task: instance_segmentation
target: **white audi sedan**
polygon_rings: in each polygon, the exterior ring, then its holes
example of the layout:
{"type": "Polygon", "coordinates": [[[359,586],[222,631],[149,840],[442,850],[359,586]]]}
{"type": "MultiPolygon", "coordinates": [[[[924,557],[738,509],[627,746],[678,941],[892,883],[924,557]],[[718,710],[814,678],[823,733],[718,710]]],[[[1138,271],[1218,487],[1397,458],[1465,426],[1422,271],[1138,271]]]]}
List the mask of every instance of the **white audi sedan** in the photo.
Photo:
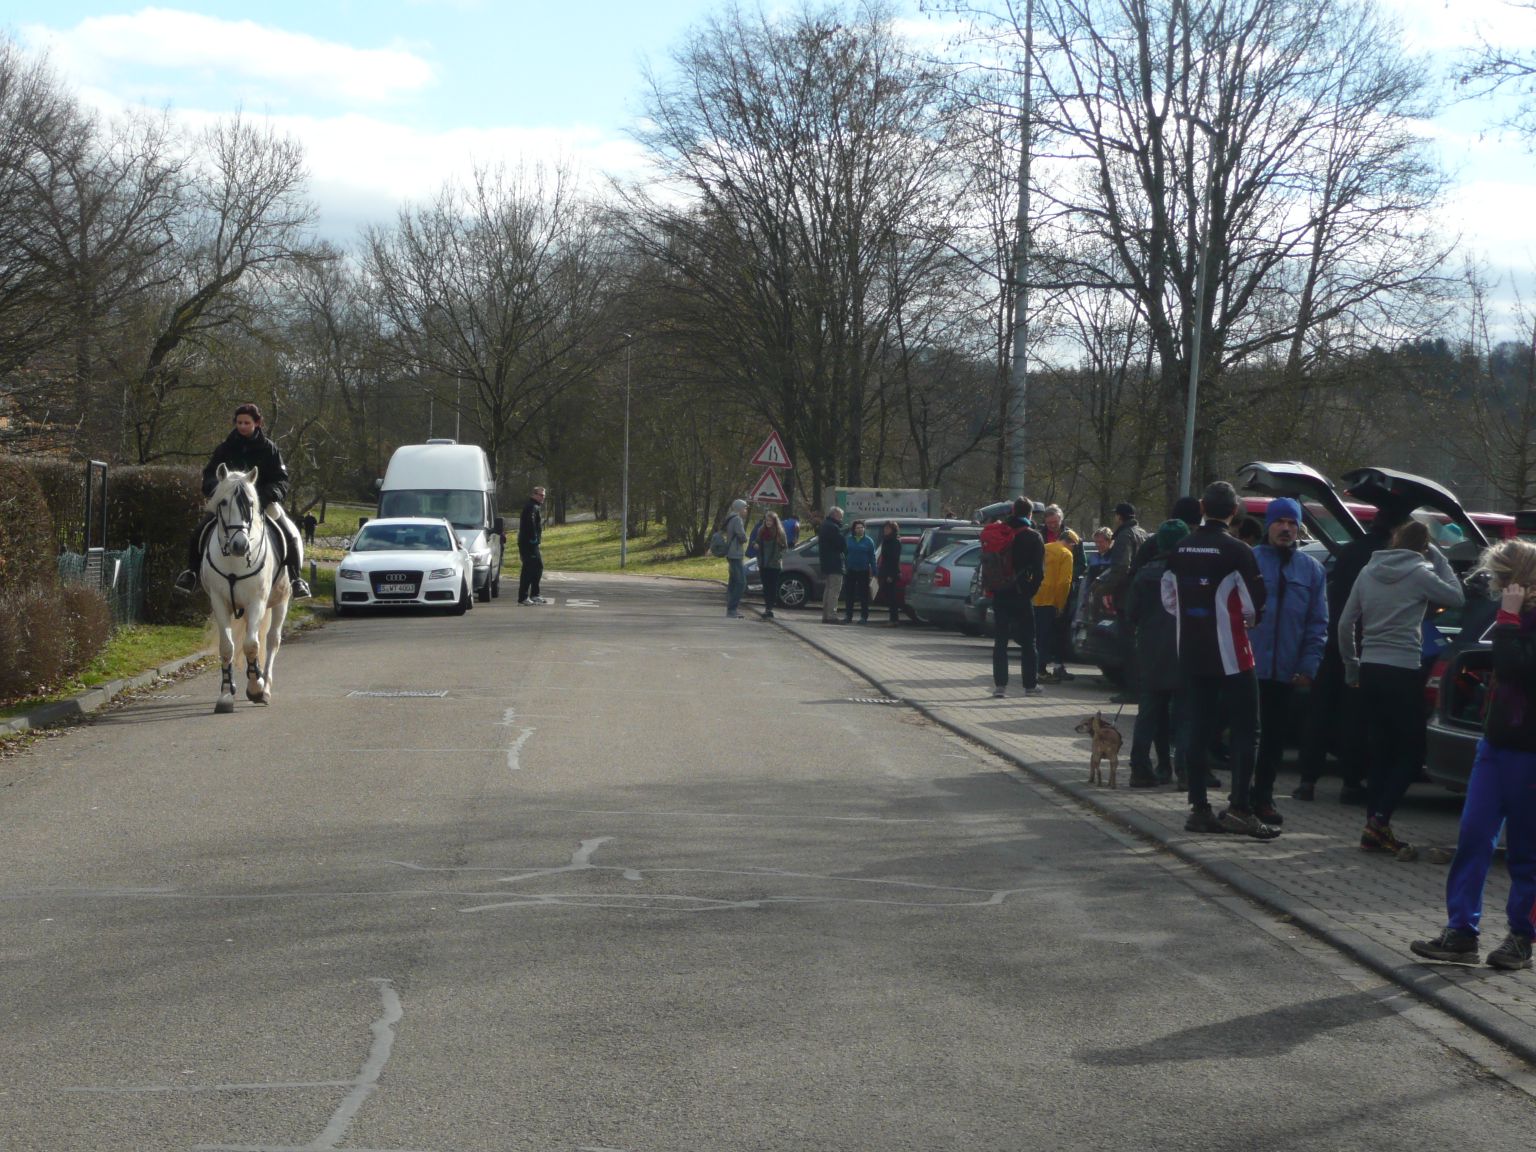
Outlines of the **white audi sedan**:
{"type": "Polygon", "coordinates": [[[398,606],[440,608],[460,616],[472,606],[473,559],[457,539],[451,525],[441,518],[377,518],[366,523],[359,531],[337,569],[333,607],[338,617],[360,609],[398,606]]]}

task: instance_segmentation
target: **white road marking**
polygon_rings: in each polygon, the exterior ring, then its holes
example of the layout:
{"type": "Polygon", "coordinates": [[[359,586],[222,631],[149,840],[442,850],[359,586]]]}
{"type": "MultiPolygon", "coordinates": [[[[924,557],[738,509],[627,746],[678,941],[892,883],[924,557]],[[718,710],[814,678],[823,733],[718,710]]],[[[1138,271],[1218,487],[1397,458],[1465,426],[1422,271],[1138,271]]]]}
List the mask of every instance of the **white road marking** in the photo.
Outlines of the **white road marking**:
{"type": "Polygon", "coordinates": [[[600,607],[599,601],[595,600],[571,598],[567,598],[564,605],[568,607],[595,608],[600,607]]]}
{"type": "Polygon", "coordinates": [[[355,1083],[351,1080],[331,1080],[327,1081],[315,1081],[240,1083],[230,1083],[203,1085],[156,1085],[109,1087],[66,1087],[58,1090],[67,1094],[123,1095],[262,1091],[349,1087],[355,1083]]]}

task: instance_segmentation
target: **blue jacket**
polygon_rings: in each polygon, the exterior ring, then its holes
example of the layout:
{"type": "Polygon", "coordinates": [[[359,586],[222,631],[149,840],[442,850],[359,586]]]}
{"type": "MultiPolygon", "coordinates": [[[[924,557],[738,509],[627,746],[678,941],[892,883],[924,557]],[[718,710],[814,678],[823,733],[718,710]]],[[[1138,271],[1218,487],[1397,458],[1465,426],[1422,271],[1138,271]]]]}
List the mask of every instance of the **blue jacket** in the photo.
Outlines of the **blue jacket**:
{"type": "Polygon", "coordinates": [[[848,572],[869,572],[874,569],[876,561],[875,541],[867,534],[862,537],[849,536],[847,540],[846,567],[848,572]]]}
{"type": "Polygon", "coordinates": [[[1327,644],[1329,619],[1325,571],[1322,565],[1301,550],[1282,550],[1266,543],[1253,549],[1266,589],[1266,610],[1249,636],[1255,659],[1255,673],[1259,679],[1289,682],[1296,673],[1315,679],[1327,644]]]}

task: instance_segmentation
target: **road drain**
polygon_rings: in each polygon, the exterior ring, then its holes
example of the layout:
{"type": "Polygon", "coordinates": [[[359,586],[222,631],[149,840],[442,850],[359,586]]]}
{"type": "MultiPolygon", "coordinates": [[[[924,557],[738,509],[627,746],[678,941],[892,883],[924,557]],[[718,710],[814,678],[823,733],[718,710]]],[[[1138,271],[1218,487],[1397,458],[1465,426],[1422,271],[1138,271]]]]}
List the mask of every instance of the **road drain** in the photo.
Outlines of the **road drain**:
{"type": "Polygon", "coordinates": [[[861,704],[880,705],[900,705],[905,702],[897,698],[881,697],[856,697],[849,698],[849,702],[861,704]]]}
{"type": "Polygon", "coordinates": [[[354,690],[347,693],[348,698],[442,698],[448,695],[447,690],[437,691],[413,690],[354,690]]]}

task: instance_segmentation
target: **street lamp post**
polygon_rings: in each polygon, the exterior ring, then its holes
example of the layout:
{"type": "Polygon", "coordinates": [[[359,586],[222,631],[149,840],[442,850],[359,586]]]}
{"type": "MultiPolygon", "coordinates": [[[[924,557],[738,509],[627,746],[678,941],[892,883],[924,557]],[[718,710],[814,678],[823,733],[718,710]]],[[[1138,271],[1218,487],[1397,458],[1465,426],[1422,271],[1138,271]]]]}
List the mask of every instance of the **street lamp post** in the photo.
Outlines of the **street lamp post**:
{"type": "Polygon", "coordinates": [[[622,477],[621,490],[621,510],[620,565],[621,569],[625,568],[627,561],[627,536],[629,520],[629,444],[630,422],[630,366],[632,335],[625,332],[625,376],[622,477]]]}
{"type": "Polygon", "coordinates": [[[1203,208],[1205,217],[1198,258],[1191,330],[1189,377],[1178,495],[1191,495],[1193,452],[1197,412],[1207,271],[1209,255],[1218,132],[1214,126],[1202,118],[1190,113],[1176,112],[1174,116],[1200,129],[1206,135],[1208,150],[1207,176],[1203,208]]]}

